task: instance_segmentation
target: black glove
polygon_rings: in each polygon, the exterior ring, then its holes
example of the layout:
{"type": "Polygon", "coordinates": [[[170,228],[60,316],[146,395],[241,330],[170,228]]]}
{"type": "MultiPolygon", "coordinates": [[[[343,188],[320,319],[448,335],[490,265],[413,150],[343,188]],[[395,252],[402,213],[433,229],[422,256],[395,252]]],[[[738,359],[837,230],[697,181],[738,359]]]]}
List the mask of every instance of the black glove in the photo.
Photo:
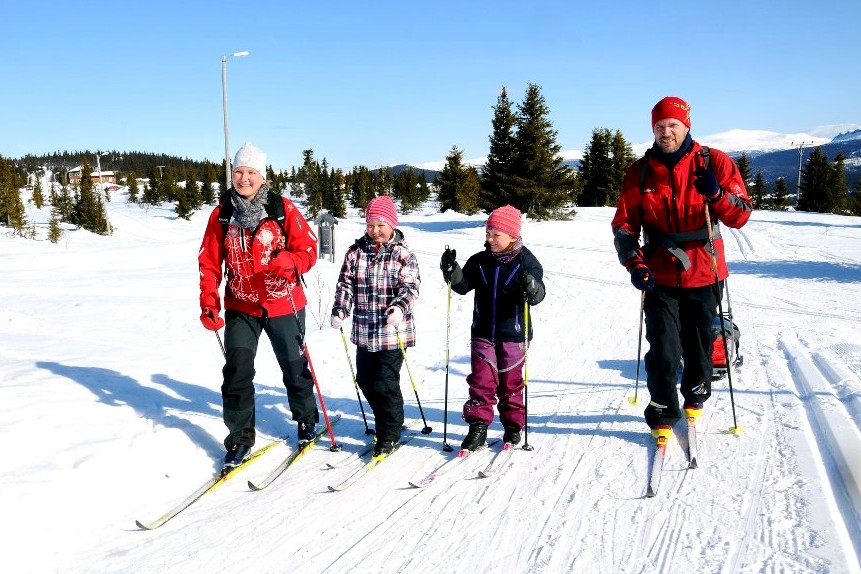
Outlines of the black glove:
{"type": "Polygon", "coordinates": [[[521,276],[521,286],[525,295],[528,297],[534,297],[538,293],[539,289],[537,280],[533,276],[527,272],[523,272],[521,276]]]}
{"type": "Polygon", "coordinates": [[[654,289],[655,283],[653,275],[649,268],[641,263],[634,266],[631,270],[631,283],[638,289],[646,292],[650,292],[654,289]]]}
{"type": "Polygon", "coordinates": [[[447,247],[441,257],[440,264],[440,269],[442,270],[444,279],[447,283],[451,282],[452,273],[458,265],[456,259],[456,250],[447,247]]]}
{"type": "Polygon", "coordinates": [[[693,172],[695,177],[694,185],[698,193],[704,196],[710,201],[712,201],[720,198],[722,190],[712,171],[705,168],[698,168],[693,172]]]}

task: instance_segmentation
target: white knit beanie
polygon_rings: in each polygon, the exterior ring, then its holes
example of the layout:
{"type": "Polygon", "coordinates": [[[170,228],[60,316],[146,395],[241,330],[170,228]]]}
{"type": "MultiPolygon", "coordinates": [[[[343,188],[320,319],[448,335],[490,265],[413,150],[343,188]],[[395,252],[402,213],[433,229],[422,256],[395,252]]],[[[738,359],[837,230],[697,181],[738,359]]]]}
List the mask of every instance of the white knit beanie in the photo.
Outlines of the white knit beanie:
{"type": "Polygon", "coordinates": [[[240,167],[249,167],[255,170],[262,176],[266,177],[266,162],[267,158],[265,153],[261,150],[257,148],[250,142],[246,142],[237,152],[235,156],[232,169],[235,170],[240,167]]]}

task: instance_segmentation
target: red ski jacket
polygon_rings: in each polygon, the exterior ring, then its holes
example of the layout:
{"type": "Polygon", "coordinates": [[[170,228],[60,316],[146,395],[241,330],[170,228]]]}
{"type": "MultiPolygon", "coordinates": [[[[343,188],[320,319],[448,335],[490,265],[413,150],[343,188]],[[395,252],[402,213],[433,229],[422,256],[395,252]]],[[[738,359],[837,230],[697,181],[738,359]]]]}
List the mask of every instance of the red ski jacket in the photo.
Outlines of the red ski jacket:
{"type": "Polygon", "coordinates": [[[657,285],[686,288],[701,287],[715,282],[715,272],[722,281],[728,274],[718,222],[732,228],[741,228],[750,217],[752,208],[738,167],[730,157],[720,150],[710,149],[704,154],[702,146],[694,141],[692,147],[671,169],[650,153],[635,162],[625,175],[616,212],[611,224],[614,235],[614,242],[620,262],[630,271],[638,262],[650,267],[657,285]],[[714,174],[722,189],[717,199],[707,202],[711,219],[717,268],[712,267],[713,255],[710,248],[706,223],[706,200],[694,187],[694,170],[707,166],[714,174]],[[642,247],[639,240],[641,229],[645,238],[642,247]]]}
{"type": "Polygon", "coordinates": [[[277,220],[265,216],[254,231],[237,226],[232,220],[225,233],[219,220],[220,202],[210,215],[199,253],[200,285],[200,308],[212,307],[220,311],[219,287],[226,267],[225,309],[234,310],[257,317],[265,315],[272,317],[292,314],[294,303],[297,311],[307,304],[299,277],[310,269],[317,261],[317,238],[305,219],[292,202],[286,198],[273,194],[269,198],[280,198],[283,202],[285,218],[283,231],[277,220]],[[268,268],[274,250],[286,251],[295,265],[295,273],[284,278],[268,268]],[[287,293],[292,292],[293,304],[287,293]]]}

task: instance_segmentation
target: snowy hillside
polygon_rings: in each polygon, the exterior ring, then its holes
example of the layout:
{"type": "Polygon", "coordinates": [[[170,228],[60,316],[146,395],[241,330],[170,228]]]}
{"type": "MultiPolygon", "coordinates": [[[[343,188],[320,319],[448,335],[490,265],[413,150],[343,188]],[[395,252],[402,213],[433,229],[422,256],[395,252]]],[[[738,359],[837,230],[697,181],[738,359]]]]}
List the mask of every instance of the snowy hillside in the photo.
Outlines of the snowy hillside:
{"type": "MultiPolygon", "coordinates": [[[[408,486],[453,455],[442,451],[443,437],[458,445],[466,429],[459,412],[466,395],[472,298],[452,295],[448,338],[446,292],[437,264],[445,245],[456,248],[461,262],[482,246],[484,217],[429,213],[402,215],[401,229],[420,259],[423,283],[416,313],[419,346],[409,351],[409,366],[432,434],[420,434],[359,483],[338,494],[327,490],[348,472],[325,466],[357,451],[364,441],[364,426],[340,335],[325,324],[343,251],[364,229],[355,215],[336,226],[337,261],[321,260],[309,275],[308,345],[329,414],[343,415],[334,432],[345,452],[331,453],[321,444],[264,491],[250,492],[246,482],[263,477],[296,442],[278,369],[265,339],[257,363],[258,446],[287,433],[287,441],[157,530],[139,531],[134,520],[151,521],[203,483],[220,465],[224,433],[219,390],[222,358],[217,339],[199,324],[197,254],[208,210],[179,221],[169,205],[146,210],[125,203],[124,191],[113,193],[108,215],[116,230],[111,238],[70,230],[56,246],[45,240],[48,209],[27,212],[39,225],[40,241],[0,236],[3,276],[0,289],[0,436],[6,455],[0,469],[0,496],[5,522],[0,570],[12,573],[425,573],[861,573],[861,430],[861,218],[809,213],[757,212],[743,229],[724,231],[731,272],[731,304],[742,333],[743,368],[717,384],[701,420],[700,469],[687,470],[681,442],[673,440],[658,496],[645,498],[651,439],[641,415],[648,397],[640,371],[637,408],[631,405],[637,370],[639,297],[613,252],[609,208],[582,208],[571,222],[525,222],[522,236],[546,269],[547,299],[533,310],[535,337],[528,364],[529,442],[536,450],[515,452],[509,466],[494,478],[477,477],[491,456],[479,454],[426,490],[408,486]],[[446,397],[446,339],[451,341],[446,397]],[[744,429],[739,437],[727,432],[736,423],[744,429]]],[[[401,378],[409,417],[421,416],[406,368],[401,378]]],[[[496,422],[490,438],[502,435],[496,422]]]]}

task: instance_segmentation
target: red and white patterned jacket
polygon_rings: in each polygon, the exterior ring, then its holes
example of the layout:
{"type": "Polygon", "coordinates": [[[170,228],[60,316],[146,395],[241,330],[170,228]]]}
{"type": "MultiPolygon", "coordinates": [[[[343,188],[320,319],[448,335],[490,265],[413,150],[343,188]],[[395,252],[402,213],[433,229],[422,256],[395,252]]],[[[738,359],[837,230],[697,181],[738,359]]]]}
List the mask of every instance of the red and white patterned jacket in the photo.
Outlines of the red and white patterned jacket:
{"type": "Polygon", "coordinates": [[[307,304],[299,277],[311,269],[317,260],[317,238],[310,226],[294,204],[286,198],[278,196],[283,201],[285,217],[283,231],[277,220],[265,217],[254,231],[240,227],[231,221],[225,234],[219,218],[220,203],[210,215],[199,252],[200,286],[200,307],[212,307],[221,311],[219,289],[225,267],[227,275],[224,300],[224,309],[237,311],[257,317],[265,315],[272,317],[292,314],[294,303],[297,312],[307,304]],[[274,250],[286,251],[294,263],[296,274],[284,278],[268,268],[274,250]],[[293,300],[292,304],[288,295],[291,291],[293,300]]]}

